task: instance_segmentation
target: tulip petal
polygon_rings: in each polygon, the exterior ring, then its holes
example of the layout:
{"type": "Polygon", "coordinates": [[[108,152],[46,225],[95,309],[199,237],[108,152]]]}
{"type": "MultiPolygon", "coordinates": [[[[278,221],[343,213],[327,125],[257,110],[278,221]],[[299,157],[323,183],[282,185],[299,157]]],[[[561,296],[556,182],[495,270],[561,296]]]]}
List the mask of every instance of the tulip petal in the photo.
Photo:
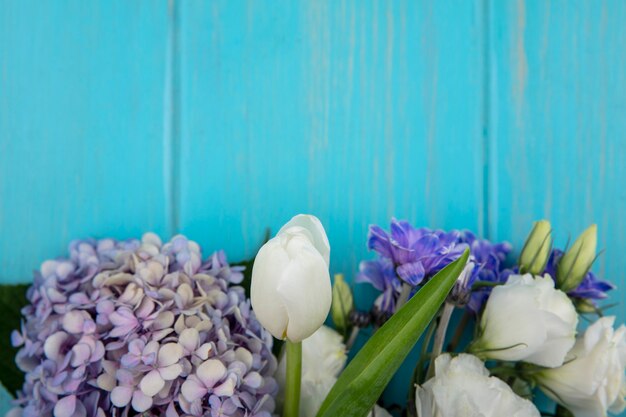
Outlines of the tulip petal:
{"type": "Polygon", "coordinates": [[[277,289],[280,284],[282,273],[289,263],[289,258],[285,249],[281,246],[279,238],[273,238],[261,247],[255,259],[252,272],[251,293],[251,301],[253,309],[258,319],[265,328],[275,337],[279,339],[284,339],[287,328],[288,320],[287,309],[283,306],[282,299],[277,293],[277,289]]]}
{"type": "Polygon", "coordinates": [[[318,218],[312,215],[299,214],[295,216],[280,229],[277,236],[282,234],[292,227],[299,227],[305,229],[311,236],[313,245],[321,255],[328,267],[330,259],[330,245],[323,226],[318,218]]]}
{"type": "Polygon", "coordinates": [[[277,290],[287,311],[288,317],[287,338],[293,342],[299,342],[313,334],[324,322],[329,312],[332,298],[332,291],[327,264],[319,253],[309,244],[303,244],[294,238],[288,245],[288,251],[297,254],[291,260],[288,266],[283,272],[281,282],[277,290]]]}

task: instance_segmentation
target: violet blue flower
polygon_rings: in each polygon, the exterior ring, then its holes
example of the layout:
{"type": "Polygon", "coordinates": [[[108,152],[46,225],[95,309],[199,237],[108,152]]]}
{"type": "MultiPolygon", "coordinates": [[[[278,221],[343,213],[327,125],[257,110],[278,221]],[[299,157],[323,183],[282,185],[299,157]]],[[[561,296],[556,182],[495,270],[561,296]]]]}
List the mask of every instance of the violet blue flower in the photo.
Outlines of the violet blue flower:
{"type": "Polygon", "coordinates": [[[473,312],[478,312],[491,291],[490,287],[472,288],[477,281],[500,282],[504,261],[512,246],[505,242],[494,244],[487,240],[479,239],[471,232],[453,230],[449,232],[424,228],[414,228],[408,222],[392,219],[390,234],[377,226],[371,226],[368,238],[368,248],[374,250],[379,257],[375,260],[361,262],[356,282],[368,282],[382,293],[375,302],[375,309],[387,314],[395,312],[397,300],[401,292],[403,282],[412,286],[411,296],[430,278],[444,267],[455,260],[469,247],[471,267],[467,267],[461,280],[457,283],[452,294],[455,304],[462,307],[466,307],[473,312]]]}
{"type": "MultiPolygon", "coordinates": [[[[607,281],[601,280],[597,275],[590,271],[584,276],[584,277],[580,284],[575,288],[567,293],[570,297],[575,298],[588,300],[594,303],[598,300],[607,298],[607,292],[616,288],[614,285],[607,281]]],[[[556,275],[556,267],[564,252],[558,249],[553,249],[551,253],[545,269],[545,272],[555,279],[556,275]]]]}

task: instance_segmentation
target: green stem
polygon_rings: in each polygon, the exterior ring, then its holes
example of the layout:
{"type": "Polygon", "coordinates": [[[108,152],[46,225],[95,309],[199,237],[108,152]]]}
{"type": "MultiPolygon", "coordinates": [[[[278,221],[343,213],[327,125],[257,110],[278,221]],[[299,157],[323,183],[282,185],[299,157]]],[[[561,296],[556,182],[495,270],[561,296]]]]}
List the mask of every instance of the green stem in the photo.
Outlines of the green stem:
{"type": "Polygon", "coordinates": [[[358,336],[360,331],[360,327],[356,326],[355,325],[352,329],[351,333],[346,343],[346,350],[350,352],[350,350],[354,344],[358,336]]]}
{"type": "Polygon", "coordinates": [[[435,341],[434,339],[432,354],[427,373],[426,380],[430,379],[434,374],[434,363],[437,357],[442,353],[444,341],[447,329],[452,313],[454,309],[454,304],[447,302],[444,305],[442,314],[435,335],[435,341]]]}
{"type": "Polygon", "coordinates": [[[299,408],[301,385],[302,351],[302,343],[300,342],[295,343],[288,340],[286,342],[287,367],[286,374],[285,399],[283,413],[283,417],[299,417],[299,408]]]}
{"type": "Polygon", "coordinates": [[[406,283],[403,283],[402,286],[401,293],[397,301],[396,306],[396,311],[397,311],[408,301],[412,287],[406,283]]]}

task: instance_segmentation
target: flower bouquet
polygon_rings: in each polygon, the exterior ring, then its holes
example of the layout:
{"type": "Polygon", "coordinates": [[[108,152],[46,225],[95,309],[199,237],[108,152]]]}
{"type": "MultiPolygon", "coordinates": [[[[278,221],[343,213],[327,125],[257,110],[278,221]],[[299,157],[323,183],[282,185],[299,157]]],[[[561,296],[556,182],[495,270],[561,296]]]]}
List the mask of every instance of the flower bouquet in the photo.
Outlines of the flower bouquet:
{"type": "MultiPolygon", "coordinates": [[[[390,232],[372,225],[367,243],[377,258],[362,262],[354,282],[372,286],[380,292],[370,309],[357,310],[352,290],[340,274],[330,285],[330,245],[320,221],[311,215],[297,215],[262,246],[254,260],[231,266],[222,251],[204,258],[198,245],[180,235],[165,244],[154,234],[145,234],[141,240],[82,240],[71,243],[69,257],[43,262],[28,290],[10,341],[17,351],[14,363],[2,363],[2,381],[17,397],[9,416],[41,417],[176,416],[290,417],[379,416],[402,415],[418,417],[493,416],[557,416],[594,417],[625,409],[626,327],[615,328],[614,317],[604,316],[600,302],[614,286],[589,271],[596,256],[596,227],[589,227],[568,249],[554,249],[550,223],[536,222],[515,264],[507,264],[511,245],[479,239],[470,232],[417,229],[406,222],[392,220],[390,232]],[[407,400],[393,405],[381,394],[396,372],[407,376],[407,400]],[[542,413],[534,402],[539,391],[559,404],[542,413]],[[404,362],[419,341],[419,358],[415,363],[404,362]],[[357,353],[354,342],[359,335],[370,337],[357,353]],[[579,324],[579,317],[593,319],[585,331],[579,324]]],[[[6,319],[22,297],[19,289],[4,289],[6,319]]]]}

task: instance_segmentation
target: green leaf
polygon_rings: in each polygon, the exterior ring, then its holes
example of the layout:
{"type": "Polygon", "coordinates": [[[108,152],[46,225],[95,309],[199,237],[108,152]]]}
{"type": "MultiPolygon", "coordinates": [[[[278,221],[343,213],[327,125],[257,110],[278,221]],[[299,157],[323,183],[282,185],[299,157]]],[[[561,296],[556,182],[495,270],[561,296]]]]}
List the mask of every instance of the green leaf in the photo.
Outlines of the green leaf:
{"type": "Polygon", "coordinates": [[[380,396],[386,386],[415,344],[444,301],[467,262],[469,252],[467,249],[463,255],[438,273],[377,331],[344,370],[326,398],[316,417],[361,417],[366,416],[380,396]]]}
{"type": "Polygon", "coordinates": [[[27,304],[26,295],[26,291],[29,285],[23,284],[19,285],[4,285],[0,286],[0,319],[0,382],[14,397],[17,391],[21,389],[24,381],[24,373],[18,369],[15,363],[15,356],[18,350],[12,347],[10,337],[13,330],[20,328],[21,314],[21,309],[27,304]]]}

